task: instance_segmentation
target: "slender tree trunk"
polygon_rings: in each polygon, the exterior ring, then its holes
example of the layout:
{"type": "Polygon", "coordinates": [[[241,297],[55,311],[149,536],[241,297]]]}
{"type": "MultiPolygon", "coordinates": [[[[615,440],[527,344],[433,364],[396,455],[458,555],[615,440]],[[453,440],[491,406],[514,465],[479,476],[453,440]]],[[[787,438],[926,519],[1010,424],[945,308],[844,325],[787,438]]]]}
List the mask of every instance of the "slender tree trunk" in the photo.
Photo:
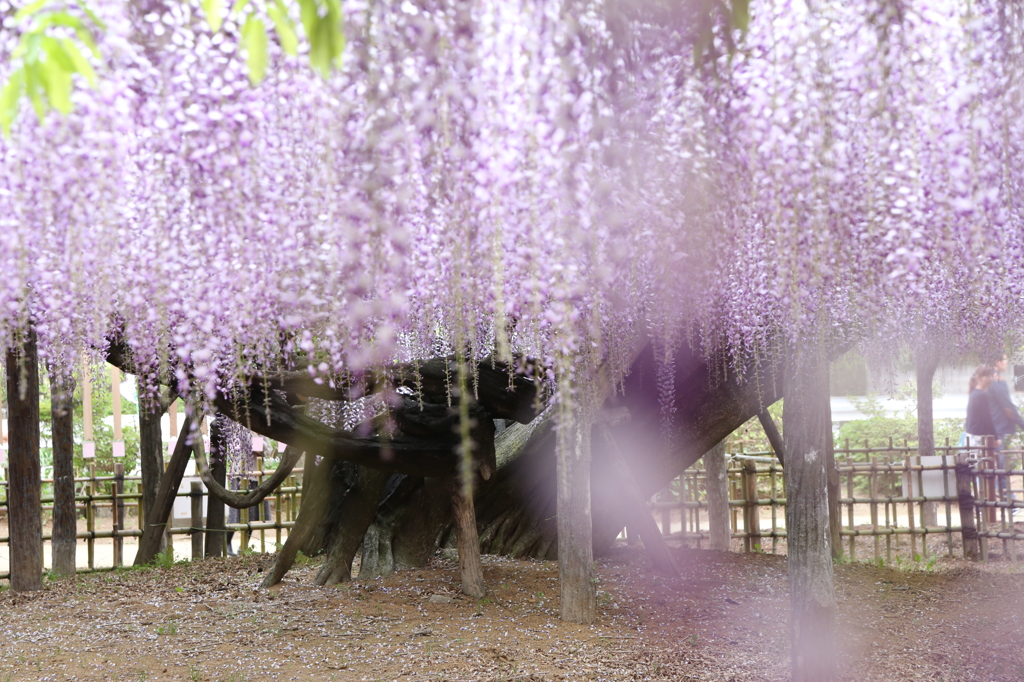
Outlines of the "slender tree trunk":
{"type": "Polygon", "coordinates": [[[51,404],[54,495],[52,541],[52,566],[54,574],[61,576],[73,576],[76,572],[77,534],[77,512],[75,504],[73,430],[73,401],[74,381],[70,376],[63,377],[51,372],[51,404]]]}
{"type": "Polygon", "coordinates": [[[43,555],[41,509],[41,487],[39,449],[39,385],[36,337],[33,330],[26,337],[23,347],[9,350],[6,357],[9,439],[9,461],[8,508],[11,588],[16,591],[42,590],[43,555]]]}
{"type": "Polygon", "coordinates": [[[590,485],[591,451],[591,420],[586,406],[576,406],[572,413],[563,407],[558,427],[558,442],[556,454],[558,555],[561,592],[561,618],[569,623],[592,624],[596,617],[596,590],[594,582],[593,549],[590,485]]]}
{"type": "Polygon", "coordinates": [[[472,495],[465,495],[465,487],[460,477],[454,477],[449,484],[460,568],[462,592],[470,597],[481,598],[485,596],[486,590],[480,556],[480,546],[472,495]]]}
{"type": "MultiPolygon", "coordinates": [[[[210,494],[207,501],[207,520],[205,538],[205,556],[210,557],[221,557],[225,552],[226,537],[225,518],[225,504],[210,494]]],[[[226,448],[224,442],[224,433],[221,427],[220,420],[215,418],[211,420],[210,431],[210,468],[211,476],[223,487],[226,483],[227,466],[226,457],[226,448]]],[[[198,429],[193,437],[202,437],[202,433],[198,429]]]]}
{"type": "MultiPolygon", "coordinates": [[[[930,457],[935,455],[932,382],[938,365],[937,354],[924,350],[919,355],[916,362],[916,367],[919,457],[930,457]]],[[[926,526],[937,526],[937,502],[927,502],[923,504],[924,522],[926,526]]]]}
{"type": "Polygon", "coordinates": [[[729,551],[731,543],[731,531],[729,511],[727,468],[725,444],[722,440],[704,455],[704,460],[707,479],[706,484],[710,534],[709,548],[713,550],[729,551]]]}
{"type": "MultiPolygon", "coordinates": [[[[133,565],[141,566],[153,561],[163,544],[172,511],[176,493],[180,485],[187,464],[192,453],[192,446],[187,443],[191,431],[192,417],[186,416],[182,424],[175,448],[167,468],[161,479],[152,513],[148,514],[146,522],[133,565]]],[[[198,438],[202,435],[197,433],[198,438]]]]}
{"type": "MultiPolygon", "coordinates": [[[[162,413],[158,401],[147,399],[140,394],[139,399],[139,428],[142,508],[144,524],[150,523],[155,507],[157,495],[164,469],[163,446],[160,420],[162,413]]],[[[164,550],[166,542],[166,534],[161,539],[160,551],[164,550]]]]}
{"type": "Polygon", "coordinates": [[[785,387],[785,426],[788,568],[791,603],[791,661],[793,682],[828,682],[837,678],[835,621],[836,603],[834,588],[829,506],[827,461],[831,431],[830,426],[827,364],[816,350],[807,349],[794,354],[787,364],[785,387]]]}

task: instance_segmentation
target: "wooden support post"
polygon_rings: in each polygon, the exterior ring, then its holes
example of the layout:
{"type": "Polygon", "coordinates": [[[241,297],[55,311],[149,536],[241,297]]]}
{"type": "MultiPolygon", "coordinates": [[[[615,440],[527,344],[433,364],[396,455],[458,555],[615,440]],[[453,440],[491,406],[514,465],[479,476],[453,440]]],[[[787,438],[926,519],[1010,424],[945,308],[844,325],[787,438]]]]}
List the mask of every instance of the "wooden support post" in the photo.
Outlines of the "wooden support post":
{"type": "Polygon", "coordinates": [[[124,528],[124,504],[123,500],[124,484],[124,466],[122,462],[115,462],[114,467],[114,479],[111,483],[112,503],[111,501],[112,515],[113,545],[113,563],[115,567],[123,566],[123,538],[120,533],[124,528]]]}
{"type": "Polygon", "coordinates": [[[624,457],[612,432],[607,424],[599,424],[597,427],[606,448],[607,456],[612,460],[613,474],[620,484],[627,516],[626,521],[629,528],[639,533],[647,554],[656,570],[674,576],[679,575],[679,570],[666,543],[657,523],[654,519],[638,484],[624,457]]]}
{"type": "Polygon", "coordinates": [[[73,576],[76,572],[77,530],[77,514],[75,498],[73,420],[73,399],[74,381],[70,376],[62,377],[51,372],[51,436],[53,459],[54,501],[53,509],[52,552],[52,569],[55,576],[73,576]]]}
{"type": "Polygon", "coordinates": [[[743,460],[744,502],[744,520],[746,536],[745,541],[746,551],[758,551],[761,547],[760,516],[759,512],[757,482],[757,472],[756,463],[752,460],[743,460]]]}
{"type": "Polygon", "coordinates": [[[781,465],[785,468],[784,441],[775,423],[766,407],[758,412],[758,418],[773,450],[781,465]]]}
{"type": "Polygon", "coordinates": [[[597,609],[593,562],[593,536],[591,506],[591,411],[584,405],[562,406],[559,412],[556,451],[556,490],[558,553],[561,604],[560,613],[562,621],[590,625],[595,621],[597,609]]]}
{"type": "MultiPolygon", "coordinates": [[[[210,557],[219,557],[226,555],[227,542],[225,523],[225,504],[212,495],[208,495],[207,503],[205,545],[205,556],[210,557]]],[[[210,451],[209,455],[211,475],[222,487],[226,487],[227,476],[226,451],[224,444],[224,434],[221,427],[220,419],[214,418],[210,427],[210,451]]],[[[197,432],[196,437],[202,437],[197,432]]]]}
{"type": "Polygon", "coordinates": [[[965,559],[977,561],[980,555],[978,537],[974,514],[974,500],[972,490],[972,479],[973,475],[970,465],[966,462],[966,454],[960,454],[958,458],[955,471],[962,538],[965,559]]]}
{"type": "Polygon", "coordinates": [[[836,607],[833,574],[832,540],[827,470],[828,444],[832,437],[829,411],[828,366],[817,348],[805,346],[796,348],[787,360],[784,390],[785,425],[788,570],[791,605],[791,678],[793,682],[830,682],[837,678],[836,607]]]}
{"type": "MultiPolygon", "coordinates": [[[[152,562],[160,550],[162,539],[172,511],[176,494],[192,451],[192,446],[188,444],[192,420],[187,415],[183,422],[171,460],[162,477],[153,510],[152,520],[147,522],[139,546],[134,565],[139,566],[152,562]]],[[[173,551],[172,546],[168,546],[168,551],[173,551]]],[[[200,437],[198,433],[193,437],[200,437]]]]}
{"type": "Polygon", "coordinates": [[[41,479],[39,449],[39,387],[37,346],[35,332],[31,330],[23,340],[23,345],[8,350],[6,357],[9,445],[9,476],[7,488],[11,587],[14,591],[42,590],[43,554],[41,508],[41,479]]]}
{"type": "MultiPolygon", "coordinates": [[[[139,462],[141,477],[140,485],[142,497],[141,504],[143,524],[147,521],[152,514],[164,468],[164,449],[161,426],[161,413],[159,401],[146,396],[140,389],[138,400],[139,410],[138,414],[139,424],[139,462]]],[[[166,535],[161,542],[161,551],[166,541],[166,535]]]]}
{"type": "MultiPolygon", "coordinates": [[[[916,378],[917,400],[918,434],[918,453],[922,463],[924,457],[932,457],[935,453],[933,409],[933,396],[932,383],[938,364],[938,354],[932,349],[927,348],[919,350],[916,356],[916,378]]],[[[921,524],[923,528],[937,525],[937,502],[923,502],[921,524]]],[[[925,534],[924,554],[927,555],[927,538],[925,534]]]]}
{"type": "MultiPolygon", "coordinates": [[[[851,501],[848,510],[848,522],[850,531],[855,531],[856,527],[855,514],[855,505],[853,501],[855,489],[854,490],[853,461],[851,457],[847,454],[846,461],[846,465],[849,472],[847,476],[847,496],[851,501]]],[[[849,561],[856,561],[856,532],[851,532],[849,539],[849,561]]]]}
{"type": "Polygon", "coordinates": [[[96,472],[94,464],[90,464],[88,471],[88,482],[86,486],[86,506],[85,513],[86,517],[87,543],[87,565],[90,570],[95,569],[95,542],[96,516],[94,500],[97,491],[96,482],[96,472]]]}
{"type": "Polygon", "coordinates": [[[723,551],[729,551],[731,543],[731,530],[729,520],[729,505],[727,463],[724,440],[703,455],[707,477],[706,484],[708,513],[710,537],[709,542],[709,549],[723,551]]]}
{"type": "Polygon", "coordinates": [[[449,484],[457,543],[463,593],[474,598],[482,598],[487,591],[483,576],[473,497],[464,494],[464,486],[457,476],[449,484]]]}
{"type": "MultiPolygon", "coordinates": [[[[983,469],[989,473],[982,477],[984,488],[984,496],[987,502],[991,503],[995,503],[997,499],[996,484],[996,477],[991,473],[995,468],[995,458],[993,454],[994,446],[992,437],[984,437],[983,441],[985,446],[983,463],[983,469]]],[[[986,506],[984,513],[986,524],[995,524],[997,515],[995,506],[986,506]]]]}
{"type": "Polygon", "coordinates": [[[193,560],[202,558],[204,546],[203,509],[203,487],[201,483],[197,481],[192,481],[190,487],[191,517],[190,525],[191,543],[191,555],[193,560]]]}

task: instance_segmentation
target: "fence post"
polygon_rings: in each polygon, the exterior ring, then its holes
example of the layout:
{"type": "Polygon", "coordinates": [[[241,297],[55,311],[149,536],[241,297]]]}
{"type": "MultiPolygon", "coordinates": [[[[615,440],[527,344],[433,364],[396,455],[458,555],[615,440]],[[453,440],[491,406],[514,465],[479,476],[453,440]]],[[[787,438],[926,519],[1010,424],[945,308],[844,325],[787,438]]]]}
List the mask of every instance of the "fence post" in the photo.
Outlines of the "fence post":
{"type": "MultiPolygon", "coordinates": [[[[910,532],[911,552],[913,558],[917,559],[917,543],[915,521],[914,501],[913,476],[912,466],[913,466],[911,457],[907,456],[904,459],[904,469],[907,482],[907,488],[906,492],[907,498],[908,528],[910,532]]],[[[920,493],[923,491],[915,491],[920,493]]]]}
{"type": "Polygon", "coordinates": [[[204,539],[203,516],[203,491],[202,484],[197,481],[192,481],[190,485],[191,518],[190,523],[191,546],[192,560],[198,559],[203,557],[204,539]]]}
{"type": "Polygon", "coordinates": [[[743,472],[745,507],[744,521],[746,533],[745,544],[746,551],[753,551],[760,548],[761,542],[757,484],[757,473],[756,462],[752,460],[743,460],[743,472]]]}
{"type": "Polygon", "coordinates": [[[727,470],[728,464],[725,451],[724,441],[721,441],[704,455],[704,460],[706,472],[706,485],[708,512],[709,534],[709,548],[714,550],[725,551],[730,550],[731,536],[729,518],[729,503],[727,470]]]}
{"type": "Polygon", "coordinates": [[[96,484],[96,473],[95,464],[89,464],[88,483],[86,489],[86,523],[88,535],[87,542],[88,569],[95,569],[95,509],[94,498],[97,491],[96,484]]]}
{"type": "Polygon", "coordinates": [[[975,561],[979,558],[978,536],[974,518],[974,500],[972,492],[972,474],[970,465],[966,461],[967,454],[959,454],[957,458],[955,470],[962,537],[965,558],[975,561]]]}
{"type": "Polygon", "coordinates": [[[113,563],[115,567],[123,566],[123,539],[120,532],[124,527],[123,517],[124,511],[123,493],[124,489],[124,464],[118,461],[114,466],[114,479],[111,484],[112,500],[111,504],[112,510],[113,550],[113,563]]]}

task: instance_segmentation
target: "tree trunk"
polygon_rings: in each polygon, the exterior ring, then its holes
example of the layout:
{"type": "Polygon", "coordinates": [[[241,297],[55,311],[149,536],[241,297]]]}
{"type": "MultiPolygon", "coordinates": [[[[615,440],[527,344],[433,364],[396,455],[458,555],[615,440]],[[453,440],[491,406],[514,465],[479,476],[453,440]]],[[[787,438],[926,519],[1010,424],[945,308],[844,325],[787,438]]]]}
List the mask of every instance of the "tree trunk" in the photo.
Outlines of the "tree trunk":
{"type": "Polygon", "coordinates": [[[596,593],[593,563],[593,532],[591,514],[591,491],[590,478],[592,421],[585,406],[576,405],[572,412],[564,407],[560,413],[559,434],[556,452],[558,557],[561,603],[561,617],[564,621],[583,624],[592,624],[596,618],[596,593]]]}
{"type": "MultiPolygon", "coordinates": [[[[938,357],[936,353],[925,350],[918,355],[916,362],[916,368],[919,458],[935,456],[932,383],[938,364],[938,357]]],[[[925,526],[937,526],[937,502],[926,502],[923,506],[923,521],[925,526]]]]}
{"type": "Polygon", "coordinates": [[[827,682],[836,678],[835,600],[829,507],[827,457],[831,432],[828,407],[828,366],[815,350],[803,349],[793,355],[786,368],[784,416],[785,428],[788,570],[791,605],[791,661],[793,682],[827,682]]]}
{"type": "Polygon", "coordinates": [[[11,588],[16,591],[42,590],[43,552],[42,542],[39,413],[39,392],[38,359],[35,331],[30,331],[24,341],[23,347],[9,350],[6,357],[8,409],[9,455],[8,508],[11,588]]]}
{"type": "Polygon", "coordinates": [[[77,516],[74,479],[73,401],[74,381],[70,376],[62,377],[50,372],[51,401],[53,472],[54,489],[52,546],[52,569],[56,576],[73,576],[76,572],[77,534],[77,516]]]}
{"type": "MultiPolygon", "coordinates": [[[[148,515],[133,565],[140,566],[151,563],[164,545],[164,540],[171,515],[174,501],[192,451],[192,446],[188,443],[193,419],[187,415],[183,421],[171,459],[161,479],[152,513],[148,515]]],[[[198,431],[193,437],[202,437],[198,431]]]]}
{"type": "Polygon", "coordinates": [[[315,579],[317,585],[330,585],[351,580],[352,561],[362,545],[367,530],[374,518],[383,492],[390,477],[387,473],[355,465],[347,465],[356,470],[357,480],[345,491],[329,513],[328,525],[330,529],[326,545],[327,555],[315,579]]]}
{"type": "MultiPolygon", "coordinates": [[[[142,511],[144,524],[150,523],[153,516],[157,495],[164,469],[164,463],[161,421],[162,410],[159,405],[159,401],[147,400],[145,396],[139,395],[139,427],[142,511]]],[[[163,551],[165,547],[166,535],[161,537],[161,544],[158,551],[163,551]]]]}
{"type": "MultiPolygon", "coordinates": [[[[299,509],[299,513],[284,545],[278,555],[273,568],[263,580],[262,587],[271,587],[279,583],[293,564],[300,551],[308,556],[323,548],[323,524],[329,508],[332,491],[339,488],[336,483],[331,461],[323,458],[314,471],[308,471],[310,482],[299,509]]],[[[306,463],[311,461],[307,453],[306,463]]]]}
{"type": "MultiPolygon", "coordinates": [[[[226,549],[225,504],[210,494],[207,500],[207,520],[205,536],[205,557],[219,557],[224,555],[226,549]]],[[[210,421],[210,469],[213,479],[223,487],[226,483],[227,474],[226,449],[224,441],[225,436],[218,417],[210,421]]],[[[202,432],[198,429],[193,437],[202,438],[202,432]]]]}
{"type": "Polygon", "coordinates": [[[729,552],[731,543],[731,530],[729,509],[727,469],[725,442],[721,441],[704,455],[710,539],[709,540],[709,549],[729,552]]]}
{"type": "MultiPolygon", "coordinates": [[[[618,443],[629,443],[628,465],[643,495],[655,493],[752,416],[781,397],[781,364],[763,357],[763,365],[750,367],[745,383],[716,381],[706,360],[683,347],[677,352],[675,393],[678,397],[672,426],[676,436],[670,449],[664,446],[661,409],[655,384],[654,354],[645,350],[625,380],[625,396],[617,396],[609,403],[627,406],[632,416],[631,422],[615,427],[618,443]]],[[[556,509],[555,432],[549,412],[529,424],[513,424],[502,431],[496,439],[497,475],[481,484],[474,500],[482,553],[556,559],[557,540],[556,509]]],[[[360,580],[388,574],[394,570],[425,565],[450,534],[451,522],[450,500],[442,479],[400,476],[390,486],[363,543],[360,580]]],[[[593,552],[597,554],[609,548],[627,520],[627,511],[621,500],[619,480],[605,458],[596,458],[592,466],[593,552]]]]}
{"type": "Polygon", "coordinates": [[[448,485],[452,502],[452,514],[455,528],[460,569],[462,592],[470,597],[481,598],[485,596],[486,590],[480,556],[479,543],[473,497],[465,493],[467,488],[459,477],[454,477],[448,485]]]}

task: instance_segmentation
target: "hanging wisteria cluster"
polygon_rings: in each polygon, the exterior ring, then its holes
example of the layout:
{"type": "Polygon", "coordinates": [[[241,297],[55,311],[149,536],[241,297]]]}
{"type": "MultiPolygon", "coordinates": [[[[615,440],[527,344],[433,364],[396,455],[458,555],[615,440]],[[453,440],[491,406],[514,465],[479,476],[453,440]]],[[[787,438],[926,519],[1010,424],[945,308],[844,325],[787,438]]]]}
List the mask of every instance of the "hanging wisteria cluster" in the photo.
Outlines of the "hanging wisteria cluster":
{"type": "MultiPolygon", "coordinates": [[[[270,42],[266,80],[251,86],[234,19],[212,32],[198,2],[92,1],[101,19],[97,87],[75,89],[72,113],[39,119],[24,110],[0,148],[0,344],[10,346],[31,326],[39,335],[41,352],[57,367],[70,367],[82,349],[102,350],[113,336],[125,340],[151,382],[170,369],[182,388],[209,397],[234,377],[299,362],[327,381],[340,373],[450,352],[466,357],[516,353],[540,359],[554,380],[577,365],[624,371],[641,340],[654,337],[666,353],[685,335],[698,334],[706,349],[727,348],[738,367],[747,355],[781,340],[845,345],[871,338],[894,348],[907,343],[988,344],[1024,327],[1018,302],[1024,277],[1021,16],[1013,3],[877,0],[809,4],[796,0],[754,2],[747,31],[720,21],[703,32],[652,4],[605,0],[343,3],[346,43],[340,66],[325,78],[270,42]]],[[[0,49],[10,53],[19,29],[9,2],[0,1],[4,24],[0,49]]]]}

